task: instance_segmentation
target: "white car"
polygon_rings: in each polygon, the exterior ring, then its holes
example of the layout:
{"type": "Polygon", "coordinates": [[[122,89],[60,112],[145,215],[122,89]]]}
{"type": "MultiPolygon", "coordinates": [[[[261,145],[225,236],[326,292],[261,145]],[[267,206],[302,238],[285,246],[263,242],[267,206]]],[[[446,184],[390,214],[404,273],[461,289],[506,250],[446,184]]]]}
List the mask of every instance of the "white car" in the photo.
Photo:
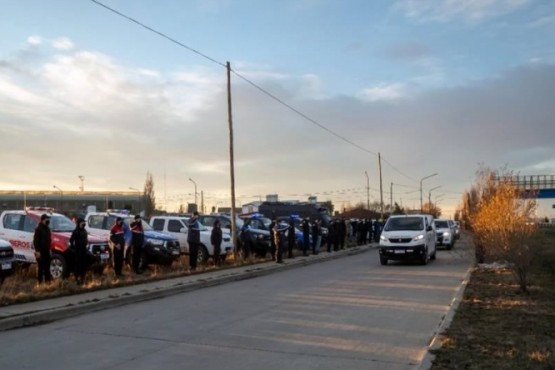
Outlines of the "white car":
{"type": "Polygon", "coordinates": [[[436,230],[436,244],[439,245],[446,246],[447,249],[452,249],[455,243],[455,231],[453,226],[454,224],[451,220],[441,219],[435,219],[434,222],[436,230]]]}
{"type": "MultiPolygon", "coordinates": [[[[178,239],[180,244],[182,253],[187,255],[189,252],[189,246],[187,242],[188,229],[187,225],[188,217],[176,216],[152,216],[149,221],[150,225],[154,230],[170,234],[178,239]]],[[[210,240],[211,232],[205,225],[200,232],[200,238],[201,244],[199,249],[197,261],[200,263],[205,263],[214,253],[213,247],[210,240]]],[[[221,256],[225,256],[233,251],[233,245],[229,231],[222,230],[222,235],[221,256]]]]}
{"type": "Polygon", "coordinates": [[[380,263],[385,266],[389,260],[417,260],[422,264],[427,264],[430,259],[434,260],[436,256],[436,236],[431,215],[393,215],[388,218],[380,236],[379,249],[380,263]]]}

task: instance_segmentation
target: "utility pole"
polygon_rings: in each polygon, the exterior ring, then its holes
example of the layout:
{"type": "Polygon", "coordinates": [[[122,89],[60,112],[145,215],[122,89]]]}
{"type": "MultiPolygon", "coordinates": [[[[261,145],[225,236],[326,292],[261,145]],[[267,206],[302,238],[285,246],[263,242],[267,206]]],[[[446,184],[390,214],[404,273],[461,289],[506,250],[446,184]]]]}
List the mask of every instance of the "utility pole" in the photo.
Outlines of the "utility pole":
{"type": "Polygon", "coordinates": [[[390,185],[390,212],[394,211],[393,210],[393,182],[391,182],[390,185]]]}
{"type": "Polygon", "coordinates": [[[365,174],[367,178],[367,188],[366,186],[367,194],[367,210],[370,210],[369,192],[370,191],[369,182],[369,176],[366,170],[365,173],[365,174]]]}
{"type": "Polygon", "coordinates": [[[421,177],[420,184],[420,211],[422,214],[423,210],[423,199],[422,188],[422,184],[424,180],[432,177],[437,175],[437,173],[433,173],[433,174],[426,176],[422,178],[421,177]]]}
{"type": "Polygon", "coordinates": [[[227,89],[228,111],[229,140],[230,148],[230,169],[231,191],[231,233],[234,250],[235,261],[237,261],[238,253],[237,238],[236,223],[235,200],[235,184],[234,161],[233,131],[232,111],[231,88],[231,71],[230,62],[228,61],[226,62],[227,72],[227,89]]]}
{"type": "Polygon", "coordinates": [[[384,211],[383,192],[382,172],[381,161],[381,155],[378,151],[379,168],[380,178],[380,200],[381,216],[382,221],[383,219],[384,211]]]}
{"type": "Polygon", "coordinates": [[[80,187],[80,191],[83,192],[84,192],[84,181],[85,177],[81,175],[79,175],[78,178],[79,178],[81,183],[80,187]]]}
{"type": "Polygon", "coordinates": [[[204,205],[204,199],[203,190],[201,190],[201,203],[200,207],[201,211],[204,215],[205,212],[204,205]]]}

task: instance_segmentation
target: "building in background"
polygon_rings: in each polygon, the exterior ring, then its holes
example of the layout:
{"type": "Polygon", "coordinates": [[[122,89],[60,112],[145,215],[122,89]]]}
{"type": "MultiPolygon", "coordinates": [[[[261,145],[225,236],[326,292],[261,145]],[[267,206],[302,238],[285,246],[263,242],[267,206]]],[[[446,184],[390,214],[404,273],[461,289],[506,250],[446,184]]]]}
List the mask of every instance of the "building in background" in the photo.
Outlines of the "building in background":
{"type": "Polygon", "coordinates": [[[48,207],[56,209],[57,212],[72,216],[84,214],[89,210],[104,211],[108,209],[126,209],[133,213],[139,213],[144,210],[143,201],[143,193],[136,191],[126,191],[118,192],[108,191],[104,192],[68,191],[61,191],[57,190],[51,191],[25,191],[5,190],[0,192],[0,210],[24,209],[27,207],[48,207]]]}

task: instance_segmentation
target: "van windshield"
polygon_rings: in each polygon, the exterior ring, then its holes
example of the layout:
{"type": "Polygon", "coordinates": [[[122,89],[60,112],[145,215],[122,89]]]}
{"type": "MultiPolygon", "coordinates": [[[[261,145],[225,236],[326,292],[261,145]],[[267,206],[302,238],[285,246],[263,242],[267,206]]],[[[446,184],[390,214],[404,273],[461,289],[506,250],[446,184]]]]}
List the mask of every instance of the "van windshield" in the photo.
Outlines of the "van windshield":
{"type": "Polygon", "coordinates": [[[421,217],[395,217],[388,220],[386,225],[384,229],[386,231],[419,231],[424,229],[423,225],[423,221],[421,217]]]}

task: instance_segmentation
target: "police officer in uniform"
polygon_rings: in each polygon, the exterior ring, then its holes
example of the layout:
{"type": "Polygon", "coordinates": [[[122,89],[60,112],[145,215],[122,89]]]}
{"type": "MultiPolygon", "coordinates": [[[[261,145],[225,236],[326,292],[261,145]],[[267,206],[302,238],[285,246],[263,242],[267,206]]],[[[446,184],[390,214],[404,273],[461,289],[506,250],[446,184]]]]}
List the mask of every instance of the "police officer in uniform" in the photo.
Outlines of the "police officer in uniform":
{"type": "MultiPolygon", "coordinates": [[[[140,215],[135,215],[134,220],[135,221],[130,224],[130,228],[132,233],[131,246],[132,244],[132,265],[133,271],[137,274],[142,274],[141,268],[140,264],[143,251],[144,239],[144,231],[140,215]]],[[[143,261],[143,268],[145,265],[145,261],[143,261]]]]}
{"type": "Polygon", "coordinates": [[[115,223],[110,231],[110,240],[113,246],[113,252],[114,270],[117,278],[122,276],[122,272],[124,256],[124,252],[125,240],[124,233],[123,220],[121,217],[117,217],[115,223]]]}
{"type": "Polygon", "coordinates": [[[74,252],[75,260],[75,265],[74,274],[78,285],[82,285],[84,281],[86,273],[87,263],[87,256],[88,234],[85,228],[86,223],[84,219],[80,218],[76,221],[76,226],[71,235],[70,240],[70,249],[74,252]]]}
{"type": "Polygon", "coordinates": [[[293,251],[294,247],[296,243],[296,233],[294,220],[290,219],[289,226],[287,231],[288,249],[288,258],[294,258],[293,251]]]}
{"type": "Polygon", "coordinates": [[[33,242],[35,250],[35,256],[37,260],[37,275],[38,283],[41,284],[44,282],[48,283],[51,282],[52,278],[50,271],[51,251],[50,253],[51,239],[51,231],[49,227],[50,217],[46,214],[42,214],[40,222],[36,228],[34,233],[33,242]]]}
{"type": "Polygon", "coordinates": [[[196,270],[197,265],[198,253],[200,242],[200,232],[201,226],[198,220],[198,213],[199,212],[195,211],[190,219],[188,223],[188,232],[187,241],[189,245],[189,266],[192,271],[196,270]]]}

